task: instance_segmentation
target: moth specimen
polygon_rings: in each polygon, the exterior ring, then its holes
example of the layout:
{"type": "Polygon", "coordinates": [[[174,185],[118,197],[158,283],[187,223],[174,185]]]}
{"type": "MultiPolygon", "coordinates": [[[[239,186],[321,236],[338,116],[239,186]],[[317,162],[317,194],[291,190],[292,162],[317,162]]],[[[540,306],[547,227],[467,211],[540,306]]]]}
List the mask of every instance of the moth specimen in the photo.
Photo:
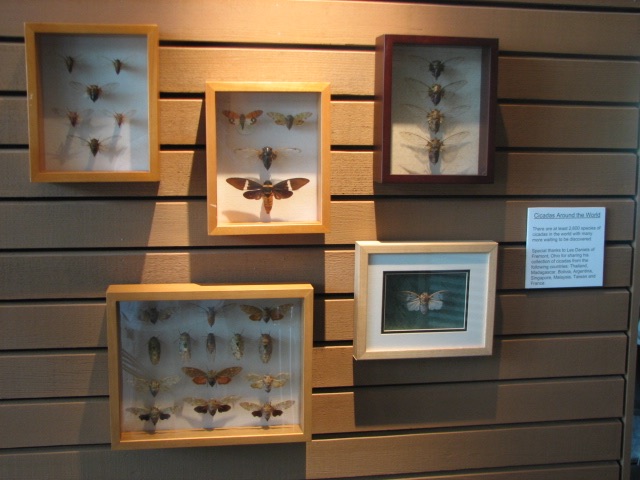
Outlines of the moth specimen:
{"type": "Polygon", "coordinates": [[[293,400],[288,400],[272,405],[270,401],[261,405],[256,403],[248,402],[241,402],[240,406],[246,410],[251,412],[254,417],[263,418],[267,421],[272,417],[282,416],[284,410],[289,408],[296,402],[293,400]]]}
{"type": "Polygon", "coordinates": [[[193,303],[191,304],[205,312],[207,316],[207,320],[208,324],[212,327],[215,323],[217,316],[228,310],[235,304],[231,303],[214,306],[203,307],[197,304],[193,303]]]}
{"type": "Polygon", "coordinates": [[[246,378],[250,383],[251,387],[255,389],[264,389],[265,392],[269,393],[272,388],[279,388],[286,384],[289,379],[290,375],[287,373],[280,373],[276,375],[267,374],[263,375],[253,373],[249,373],[246,378]]]}
{"type": "Polygon", "coordinates": [[[213,387],[215,384],[224,385],[230,383],[233,377],[237,375],[242,369],[242,367],[231,367],[223,369],[219,371],[211,370],[206,371],[191,367],[183,367],[182,370],[186,375],[190,377],[195,384],[200,385],[208,384],[213,387]]]}
{"type": "Polygon", "coordinates": [[[283,148],[275,149],[269,146],[265,146],[260,149],[244,148],[239,148],[233,151],[238,152],[247,153],[253,156],[254,154],[259,159],[267,170],[269,170],[272,164],[272,162],[278,158],[278,156],[284,156],[289,153],[299,153],[302,151],[297,148],[283,148]]]}
{"type": "Polygon", "coordinates": [[[309,118],[312,114],[312,112],[305,112],[299,113],[295,115],[286,115],[281,113],[275,112],[267,112],[268,116],[273,119],[276,125],[285,126],[289,130],[294,126],[300,126],[304,124],[307,118],[309,118]]]}
{"type": "Polygon", "coordinates": [[[152,336],[148,341],[147,345],[148,347],[148,353],[150,361],[153,365],[157,365],[159,363],[161,355],[161,345],[159,340],[156,336],[152,336]]]}
{"type": "Polygon", "coordinates": [[[246,127],[254,125],[263,112],[262,110],[257,110],[247,113],[248,114],[239,113],[229,110],[223,110],[222,113],[228,120],[230,124],[237,126],[243,131],[246,127]]]}
{"type": "Polygon", "coordinates": [[[269,214],[273,206],[273,202],[274,198],[279,200],[289,198],[293,195],[293,191],[297,190],[309,183],[309,179],[303,178],[293,178],[278,182],[274,184],[268,179],[262,184],[250,179],[237,177],[226,178],[227,183],[239,190],[244,191],[243,196],[248,199],[259,200],[263,199],[263,205],[266,213],[269,214]]]}
{"type": "Polygon", "coordinates": [[[176,376],[170,376],[160,379],[146,378],[135,376],[133,378],[129,378],[128,381],[137,391],[143,392],[148,390],[154,398],[160,392],[169,391],[171,387],[180,381],[180,377],[176,376]]]}
{"type": "Polygon", "coordinates": [[[84,84],[77,82],[73,81],[69,83],[75,88],[81,91],[84,91],[89,98],[94,102],[95,102],[104,95],[111,91],[112,88],[118,85],[117,83],[109,83],[104,85],[92,84],[84,84]]]}
{"type": "Polygon", "coordinates": [[[460,132],[453,134],[441,139],[436,137],[429,139],[427,139],[421,136],[411,132],[399,132],[403,137],[413,143],[421,143],[427,150],[428,156],[430,163],[435,164],[439,162],[441,153],[445,146],[445,141],[448,142],[452,139],[461,140],[467,136],[469,132],[460,132]]]}
{"type": "Polygon", "coordinates": [[[457,91],[468,83],[466,80],[461,80],[444,85],[444,86],[438,83],[428,85],[414,78],[406,78],[407,82],[422,95],[427,95],[431,100],[434,105],[438,105],[443,98],[445,98],[446,94],[457,91]]]}
{"type": "Polygon", "coordinates": [[[232,408],[232,404],[240,398],[236,394],[219,399],[214,398],[208,399],[190,397],[184,398],[184,401],[194,406],[194,411],[203,414],[209,413],[212,417],[217,413],[223,413],[228,411],[232,408]]]}
{"type": "Polygon", "coordinates": [[[114,139],[119,137],[118,136],[114,136],[103,139],[93,138],[86,139],[75,135],[69,135],[69,137],[73,137],[77,138],[86,144],[89,149],[91,153],[95,158],[98,152],[104,151],[106,148],[105,143],[114,139]]]}
{"type": "Polygon", "coordinates": [[[155,427],[159,420],[165,420],[171,417],[171,413],[172,413],[176,410],[175,406],[164,408],[162,409],[155,406],[148,408],[130,407],[125,410],[137,416],[140,420],[147,421],[151,421],[155,427]]]}
{"type": "Polygon", "coordinates": [[[187,332],[181,332],[179,336],[178,343],[178,348],[180,356],[183,362],[188,362],[191,358],[191,335],[187,332]]]}
{"type": "Polygon", "coordinates": [[[420,314],[427,315],[429,310],[438,310],[442,309],[444,304],[443,299],[443,295],[447,290],[440,290],[430,294],[427,292],[418,293],[411,291],[404,291],[400,292],[402,299],[405,303],[406,307],[409,311],[420,311],[420,314]]]}
{"type": "Polygon", "coordinates": [[[232,335],[230,342],[230,347],[232,355],[238,360],[242,358],[244,354],[244,341],[243,337],[241,333],[236,333],[232,335]]]}
{"type": "Polygon", "coordinates": [[[275,321],[283,319],[291,310],[294,304],[284,304],[274,307],[267,307],[261,308],[251,305],[244,304],[246,305],[240,305],[240,309],[247,314],[249,319],[253,321],[259,321],[261,320],[267,323],[272,320],[275,321]]]}
{"type": "Polygon", "coordinates": [[[419,56],[415,56],[411,55],[410,57],[413,59],[423,63],[428,69],[432,76],[437,80],[440,76],[444,72],[447,65],[452,66],[458,64],[465,59],[462,57],[454,57],[443,61],[438,59],[434,60],[428,60],[424,58],[419,56]]]}
{"type": "Polygon", "coordinates": [[[268,334],[262,333],[259,342],[259,355],[263,363],[268,363],[271,359],[273,348],[273,338],[268,334]]]}
{"type": "Polygon", "coordinates": [[[176,310],[172,308],[159,310],[156,306],[149,306],[139,310],[138,315],[137,314],[139,320],[145,322],[149,322],[152,324],[156,324],[158,320],[165,320],[170,318],[176,310]]]}

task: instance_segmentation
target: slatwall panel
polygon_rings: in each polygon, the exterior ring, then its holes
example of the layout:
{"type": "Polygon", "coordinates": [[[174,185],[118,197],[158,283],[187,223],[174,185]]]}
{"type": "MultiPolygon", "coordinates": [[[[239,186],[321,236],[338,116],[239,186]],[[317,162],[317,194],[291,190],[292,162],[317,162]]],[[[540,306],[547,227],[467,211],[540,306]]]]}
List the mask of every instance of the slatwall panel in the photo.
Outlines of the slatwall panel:
{"type": "Polygon", "coordinates": [[[640,5],[630,0],[535,0],[515,6],[509,1],[425,4],[371,2],[230,0],[139,3],[110,0],[36,0],[21,4],[0,4],[0,363],[0,478],[48,478],[317,478],[390,476],[436,480],[612,480],[628,474],[630,383],[634,309],[637,167],[640,89],[640,5]],[[112,452],[109,446],[105,289],[112,283],[170,283],[175,282],[311,282],[316,290],[313,363],[313,441],[307,444],[112,452]],[[125,23],[157,23],[160,30],[160,101],[161,181],[156,184],[31,184],[28,175],[25,62],[22,26],[23,21],[125,23]],[[331,231],[325,235],[214,237],[206,236],[204,81],[329,81],[332,86],[331,231]],[[500,37],[496,170],[495,182],[488,185],[374,185],[372,179],[374,39],[384,33],[500,37]],[[369,240],[494,240],[500,242],[494,354],[490,357],[359,362],[352,360],[354,241],[369,240]],[[607,212],[604,288],[524,291],[524,249],[527,208],[541,206],[606,206],[607,212]]]}

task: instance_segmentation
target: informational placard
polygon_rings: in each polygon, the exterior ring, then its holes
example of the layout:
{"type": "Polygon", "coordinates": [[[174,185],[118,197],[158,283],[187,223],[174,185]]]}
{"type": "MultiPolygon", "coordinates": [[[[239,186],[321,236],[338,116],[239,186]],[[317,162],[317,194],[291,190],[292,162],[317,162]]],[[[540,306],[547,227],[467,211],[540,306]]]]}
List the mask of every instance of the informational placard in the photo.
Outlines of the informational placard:
{"type": "Polygon", "coordinates": [[[605,229],[605,216],[606,212],[604,207],[558,208],[528,208],[526,248],[526,275],[525,284],[526,288],[563,288],[603,286],[603,272],[605,229]]]}

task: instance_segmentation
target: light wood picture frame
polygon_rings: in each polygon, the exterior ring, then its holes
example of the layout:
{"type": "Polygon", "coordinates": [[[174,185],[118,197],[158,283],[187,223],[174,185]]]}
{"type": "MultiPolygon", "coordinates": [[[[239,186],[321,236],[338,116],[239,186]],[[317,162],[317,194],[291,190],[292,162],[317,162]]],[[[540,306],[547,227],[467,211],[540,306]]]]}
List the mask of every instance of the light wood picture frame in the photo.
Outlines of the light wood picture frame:
{"type": "Polygon", "coordinates": [[[493,182],[494,135],[497,89],[498,39],[409,35],[382,35],[376,39],[376,69],[374,115],[374,180],[379,183],[400,183],[469,184],[493,182]]]}
{"type": "Polygon", "coordinates": [[[141,449],[271,443],[307,442],[311,440],[311,367],[313,316],[313,287],[307,284],[240,285],[150,284],[146,285],[111,285],[107,291],[108,353],[111,430],[112,449],[141,449]]]}
{"type": "Polygon", "coordinates": [[[30,178],[32,182],[159,182],[158,97],[158,27],[154,25],[137,25],[25,23],[29,133],[30,178]]]}
{"type": "Polygon", "coordinates": [[[207,203],[209,235],[287,234],[322,234],[329,230],[330,206],[330,84],[323,82],[207,82],[205,91],[207,136],[207,203]]]}
{"type": "Polygon", "coordinates": [[[354,357],[358,360],[487,355],[492,354],[498,243],[490,241],[466,242],[393,242],[357,241],[356,245],[354,357]]]}

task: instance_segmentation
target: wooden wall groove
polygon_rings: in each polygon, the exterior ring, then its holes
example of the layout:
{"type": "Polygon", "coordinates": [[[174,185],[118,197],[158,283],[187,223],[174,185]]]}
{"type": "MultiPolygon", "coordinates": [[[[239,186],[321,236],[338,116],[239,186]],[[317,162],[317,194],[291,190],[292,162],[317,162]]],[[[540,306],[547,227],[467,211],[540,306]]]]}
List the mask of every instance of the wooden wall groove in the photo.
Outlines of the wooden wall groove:
{"type": "Polygon", "coordinates": [[[626,478],[628,450],[636,294],[634,290],[640,96],[640,6],[631,0],[529,0],[514,7],[512,2],[394,2],[221,0],[216,2],[156,0],[152,6],[108,0],[35,0],[18,5],[0,4],[0,124],[0,408],[0,478],[176,478],[311,478],[391,476],[444,480],[610,480],[626,478]],[[313,372],[313,441],[307,444],[120,452],[109,450],[105,289],[112,283],[170,283],[311,282],[315,289],[313,372]],[[26,90],[23,21],[115,23],[157,23],[160,28],[160,102],[161,182],[151,184],[31,184],[28,177],[26,90]],[[331,81],[332,205],[331,231],[325,235],[214,237],[206,236],[206,154],[203,92],[205,81],[331,81]],[[372,182],[375,37],[384,33],[500,37],[496,177],[489,185],[377,185],[372,182]],[[494,354],[488,357],[361,362],[352,359],[354,244],[355,240],[398,240],[490,239],[500,242],[494,354]],[[538,206],[603,206],[607,208],[604,288],[524,290],[526,210],[538,206]]]}

